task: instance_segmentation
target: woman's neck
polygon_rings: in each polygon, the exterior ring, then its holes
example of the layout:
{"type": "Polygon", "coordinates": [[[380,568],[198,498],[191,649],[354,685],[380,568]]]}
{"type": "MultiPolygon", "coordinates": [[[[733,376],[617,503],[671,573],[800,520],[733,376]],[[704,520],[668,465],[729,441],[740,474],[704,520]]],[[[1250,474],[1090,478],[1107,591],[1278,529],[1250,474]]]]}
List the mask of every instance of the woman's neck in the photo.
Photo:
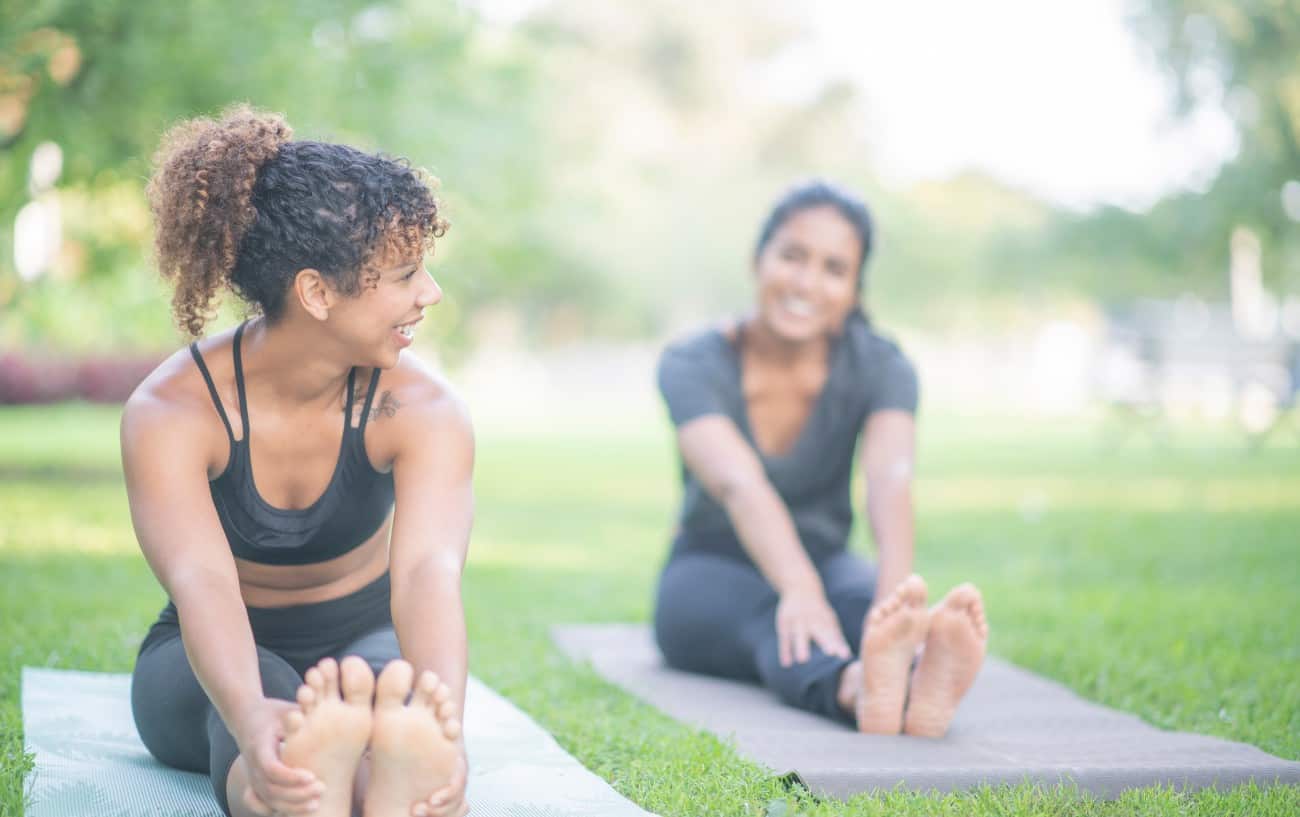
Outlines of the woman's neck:
{"type": "Polygon", "coordinates": [[[329,343],[312,331],[312,326],[292,325],[288,320],[270,324],[261,316],[249,322],[244,332],[241,350],[246,381],[254,380],[277,401],[288,406],[303,406],[322,403],[335,404],[346,387],[346,378],[351,366],[322,354],[321,350],[330,348],[329,343]]]}
{"type": "Polygon", "coordinates": [[[809,340],[793,341],[779,335],[764,323],[758,315],[750,315],[742,320],[738,328],[741,334],[742,346],[745,353],[766,361],[782,365],[793,365],[811,358],[825,358],[831,340],[823,334],[809,340]]]}

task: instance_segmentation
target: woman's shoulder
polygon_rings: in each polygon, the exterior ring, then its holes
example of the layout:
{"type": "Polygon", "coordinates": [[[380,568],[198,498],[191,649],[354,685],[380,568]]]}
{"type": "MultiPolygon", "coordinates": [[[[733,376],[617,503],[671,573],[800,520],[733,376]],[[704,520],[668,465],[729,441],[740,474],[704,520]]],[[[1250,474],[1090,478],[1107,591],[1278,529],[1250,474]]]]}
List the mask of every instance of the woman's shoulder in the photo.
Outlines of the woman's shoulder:
{"type": "Polygon", "coordinates": [[[710,368],[723,364],[730,359],[735,341],[737,322],[728,320],[697,328],[671,338],[665,345],[660,354],[660,369],[676,365],[704,366],[710,368]]]}
{"type": "Polygon", "coordinates": [[[665,343],[664,353],[715,353],[735,340],[736,321],[724,320],[700,326],[673,336],[665,343]]]}
{"type": "Polygon", "coordinates": [[[869,406],[876,408],[892,407],[914,411],[917,403],[918,379],[914,364],[894,338],[880,331],[861,313],[850,318],[845,330],[846,366],[843,376],[852,380],[869,406]]]}
{"type": "MultiPolygon", "coordinates": [[[[211,397],[203,376],[194,358],[191,348],[188,344],[176,350],[156,366],[139,384],[124,404],[124,416],[139,413],[158,415],[182,416],[191,412],[204,416],[212,412],[211,397]]],[[[233,329],[193,341],[210,375],[217,384],[229,379],[233,364],[230,353],[233,329]]]]}
{"type": "MultiPolygon", "coordinates": [[[[429,456],[444,456],[461,452],[472,459],[474,435],[467,404],[447,378],[433,366],[410,349],[405,349],[393,368],[380,370],[366,424],[366,450],[375,463],[396,463],[399,456],[413,456],[415,461],[422,461],[429,456]]],[[[375,371],[367,368],[358,372],[354,410],[361,411],[375,371]]]]}
{"type": "MultiPolygon", "coordinates": [[[[468,427],[469,415],[466,403],[450,381],[432,365],[411,350],[403,350],[394,368],[381,370],[371,405],[371,421],[401,418],[423,424],[431,423],[461,425],[468,427]]],[[[374,370],[361,371],[356,383],[357,395],[354,403],[360,405],[368,391],[374,370]]]]}
{"type": "Polygon", "coordinates": [[[846,321],[845,334],[846,346],[856,360],[861,363],[869,365],[878,365],[882,363],[890,363],[911,365],[909,358],[893,335],[880,331],[863,313],[855,313],[846,321]]]}
{"type": "MultiPolygon", "coordinates": [[[[175,351],[155,367],[133,391],[123,405],[120,429],[124,454],[139,450],[157,450],[159,454],[175,456],[181,450],[190,450],[203,457],[222,455],[228,445],[226,431],[213,404],[212,396],[190,348],[187,344],[175,351]]],[[[229,381],[234,362],[228,360],[232,330],[195,341],[215,384],[229,381]]],[[[223,404],[234,400],[234,395],[223,395],[223,404]]]]}

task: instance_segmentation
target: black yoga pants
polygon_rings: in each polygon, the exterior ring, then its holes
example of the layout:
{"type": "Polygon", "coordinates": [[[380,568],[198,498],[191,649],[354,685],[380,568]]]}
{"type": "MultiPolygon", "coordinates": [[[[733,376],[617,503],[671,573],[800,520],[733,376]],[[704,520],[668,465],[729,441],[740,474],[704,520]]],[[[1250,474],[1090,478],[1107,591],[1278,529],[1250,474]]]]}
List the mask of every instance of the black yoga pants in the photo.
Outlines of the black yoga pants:
{"type": "MultiPolygon", "coordinates": [[[[851,724],[854,716],[840,708],[836,698],[841,670],[852,661],[825,654],[814,642],[809,661],[782,668],[774,617],[779,597],[751,561],[742,556],[678,549],[660,574],[654,622],[656,640],[668,664],[681,670],[762,683],[786,704],[851,724]]],[[[847,641],[856,655],[862,636],[864,619],[870,607],[875,589],[876,573],[873,565],[843,549],[813,561],[847,641]]]]}
{"type": "MultiPolygon", "coordinates": [[[[198,682],[185,653],[175,607],[170,603],[144,639],[132,677],[131,700],[134,719],[143,743],[158,760],[171,767],[209,774],[218,804],[227,816],[231,813],[226,791],[227,776],[239,753],[237,744],[198,682]]],[[[400,657],[389,606],[389,583],[387,574],[353,594],[326,602],[282,608],[247,608],[256,646],[264,694],[268,697],[293,701],[306,671],[325,657],[361,656],[377,674],[388,662],[400,657]]]]}

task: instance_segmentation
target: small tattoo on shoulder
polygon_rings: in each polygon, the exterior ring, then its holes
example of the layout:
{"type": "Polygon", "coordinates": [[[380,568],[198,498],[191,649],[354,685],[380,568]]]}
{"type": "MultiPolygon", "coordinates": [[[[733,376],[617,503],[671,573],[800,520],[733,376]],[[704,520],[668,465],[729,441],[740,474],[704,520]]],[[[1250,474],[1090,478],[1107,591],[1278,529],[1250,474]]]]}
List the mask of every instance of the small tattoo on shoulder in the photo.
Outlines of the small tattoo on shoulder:
{"type": "Polygon", "coordinates": [[[401,406],[400,402],[394,397],[391,391],[386,390],[382,392],[377,405],[371,407],[370,420],[376,420],[380,417],[393,417],[401,406]]]}

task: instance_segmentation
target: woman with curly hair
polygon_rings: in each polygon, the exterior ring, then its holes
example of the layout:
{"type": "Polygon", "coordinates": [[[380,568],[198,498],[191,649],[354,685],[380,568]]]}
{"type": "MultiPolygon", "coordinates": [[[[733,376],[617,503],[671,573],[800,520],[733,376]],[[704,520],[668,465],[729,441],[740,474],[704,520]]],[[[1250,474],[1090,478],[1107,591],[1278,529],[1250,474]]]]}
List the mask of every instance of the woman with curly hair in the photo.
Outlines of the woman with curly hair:
{"type": "Polygon", "coordinates": [[[790,189],[774,206],[762,227],[752,261],[758,296],[750,314],[673,342],[661,355],[658,380],[673,423],[683,468],[684,498],[678,530],[658,588],[654,633],[668,664],[684,670],[762,682],[786,703],[878,734],[943,735],[982,662],[988,630],[978,589],[959,584],[933,609],[926,609],[926,584],[912,572],[914,523],[911,495],[918,383],[913,366],[897,345],[874,330],[860,304],[865,265],[872,246],[872,223],[865,204],[844,189],[818,180],[790,189]],[[847,551],[852,515],[850,492],[856,450],[867,488],[867,517],[879,555],[878,567],[847,551]]]}
{"type": "Polygon", "coordinates": [[[132,711],[145,746],[166,765],[208,773],[225,814],[346,816],[361,808],[372,817],[463,815],[467,768],[459,724],[466,683],[466,638],[460,584],[472,519],[473,436],[465,408],[448,384],[407,350],[424,310],[440,301],[441,291],[424,269],[424,255],[446,228],[426,179],[406,163],[335,144],[294,140],[284,119],[240,106],[213,119],[183,121],[164,137],[149,188],[160,270],[175,285],[174,317],[195,341],[163,362],[128,399],[120,428],[130,511],[141,550],[170,599],[141,646],[132,681],[132,711]],[[235,292],[254,315],[234,330],[199,339],[214,301],[223,289],[235,292]]]}

